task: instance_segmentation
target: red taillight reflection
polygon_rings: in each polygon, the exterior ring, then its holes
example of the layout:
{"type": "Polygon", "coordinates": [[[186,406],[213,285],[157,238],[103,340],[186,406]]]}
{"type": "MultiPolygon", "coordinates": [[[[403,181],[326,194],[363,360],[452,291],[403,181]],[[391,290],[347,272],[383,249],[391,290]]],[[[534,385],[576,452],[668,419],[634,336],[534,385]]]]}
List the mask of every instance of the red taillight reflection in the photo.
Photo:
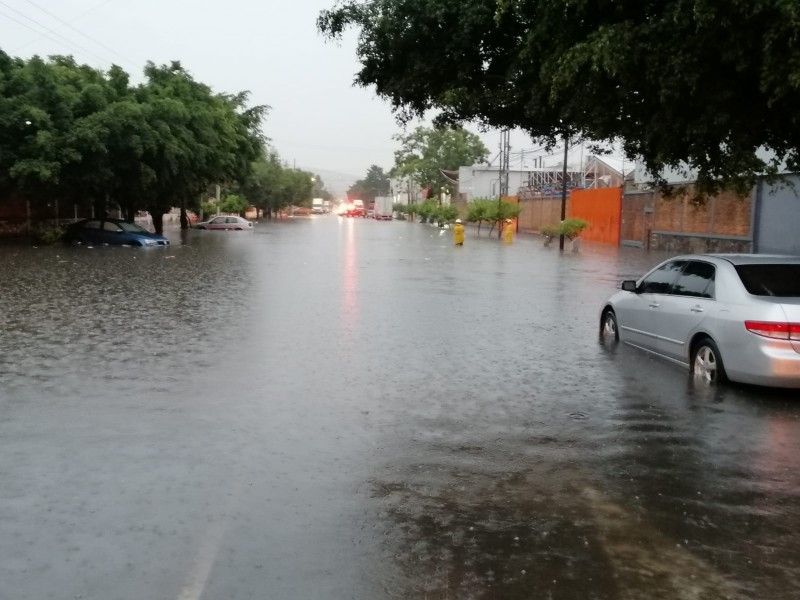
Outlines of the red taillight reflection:
{"type": "Polygon", "coordinates": [[[748,331],[757,335],[774,339],[791,340],[796,340],[800,341],[800,323],[767,322],[755,321],[745,321],[745,326],[748,331]]]}

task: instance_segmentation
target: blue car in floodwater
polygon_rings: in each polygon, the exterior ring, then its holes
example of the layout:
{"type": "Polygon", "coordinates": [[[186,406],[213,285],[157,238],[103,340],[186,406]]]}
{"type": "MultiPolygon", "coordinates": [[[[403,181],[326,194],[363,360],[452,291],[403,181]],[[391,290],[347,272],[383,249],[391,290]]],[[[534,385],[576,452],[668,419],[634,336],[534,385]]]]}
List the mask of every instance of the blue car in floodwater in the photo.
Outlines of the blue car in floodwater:
{"type": "Polygon", "coordinates": [[[150,232],[138,225],[118,219],[108,218],[101,219],[86,219],[70,224],[66,229],[65,238],[66,242],[75,242],[87,245],[122,245],[146,247],[169,246],[169,240],[162,235],[150,232]]]}

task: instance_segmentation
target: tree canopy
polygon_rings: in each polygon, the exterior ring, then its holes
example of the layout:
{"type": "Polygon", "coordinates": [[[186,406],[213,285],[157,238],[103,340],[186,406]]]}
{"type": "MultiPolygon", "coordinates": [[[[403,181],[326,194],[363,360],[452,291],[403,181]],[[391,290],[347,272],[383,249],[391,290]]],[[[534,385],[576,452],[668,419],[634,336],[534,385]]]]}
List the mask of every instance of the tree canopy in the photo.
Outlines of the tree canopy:
{"type": "Polygon", "coordinates": [[[470,165],[486,161],[489,151],[478,136],[460,127],[448,126],[440,128],[430,128],[420,126],[411,132],[394,136],[401,144],[401,148],[395,152],[395,165],[390,173],[395,177],[411,177],[420,187],[438,191],[441,187],[450,187],[447,181],[442,174],[442,170],[456,170],[461,166],[470,165]]]}
{"type": "Polygon", "coordinates": [[[348,197],[355,199],[358,198],[368,202],[373,202],[376,197],[390,195],[390,179],[388,174],[380,167],[376,165],[371,165],[368,170],[364,179],[357,180],[347,191],[348,197]]]}
{"type": "Polygon", "coordinates": [[[26,60],[11,57],[0,51],[0,194],[24,196],[36,203],[56,198],[105,210],[108,202],[119,204],[130,219],[136,210],[149,210],[157,230],[161,231],[161,215],[172,207],[196,204],[202,191],[211,184],[241,181],[247,177],[252,164],[263,152],[264,139],[259,126],[268,109],[264,106],[247,107],[247,93],[221,94],[192,78],[177,62],[160,66],[148,63],[144,71],[146,82],[136,86],[130,85],[128,75],[116,65],[106,73],[77,63],[70,57],[54,56],[47,60],[36,57],[26,60]]]}
{"type": "Polygon", "coordinates": [[[665,167],[696,169],[700,190],[713,191],[722,183],[745,189],[760,172],[774,173],[783,160],[790,169],[800,169],[800,71],[797,66],[800,58],[800,3],[781,0],[500,0],[347,0],[319,16],[318,29],[334,39],[350,26],[361,29],[357,51],[361,66],[355,81],[362,86],[374,86],[379,95],[390,100],[402,120],[436,110],[438,123],[475,121],[488,126],[524,129],[535,139],[552,144],[564,133],[600,142],[621,140],[627,157],[640,160],[656,178],[665,167]]]}
{"type": "Polygon", "coordinates": [[[268,215],[274,214],[292,204],[305,205],[310,205],[312,195],[324,190],[324,185],[319,177],[313,175],[309,172],[297,169],[293,169],[282,166],[277,152],[270,150],[263,156],[251,164],[250,173],[236,189],[248,202],[261,210],[268,215]]]}

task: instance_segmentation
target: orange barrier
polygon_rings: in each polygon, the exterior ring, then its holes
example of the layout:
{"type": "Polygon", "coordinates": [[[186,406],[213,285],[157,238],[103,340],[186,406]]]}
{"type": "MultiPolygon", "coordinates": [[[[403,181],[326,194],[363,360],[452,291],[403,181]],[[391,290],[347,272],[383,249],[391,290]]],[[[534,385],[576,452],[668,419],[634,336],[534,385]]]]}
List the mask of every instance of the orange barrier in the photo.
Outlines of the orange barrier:
{"type": "Polygon", "coordinates": [[[569,216],[586,220],[590,224],[582,233],[580,237],[586,241],[620,245],[620,233],[622,202],[622,188],[616,187],[581,190],[575,190],[571,192],[569,216]]]}

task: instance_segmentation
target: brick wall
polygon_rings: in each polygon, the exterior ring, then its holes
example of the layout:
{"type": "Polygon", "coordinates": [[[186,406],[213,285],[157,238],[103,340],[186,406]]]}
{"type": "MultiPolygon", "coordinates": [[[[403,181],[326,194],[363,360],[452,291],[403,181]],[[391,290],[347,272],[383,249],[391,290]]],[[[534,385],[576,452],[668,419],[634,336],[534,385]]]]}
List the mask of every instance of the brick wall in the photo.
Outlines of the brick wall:
{"type": "MultiPolygon", "coordinates": [[[[546,196],[548,197],[528,198],[520,199],[520,205],[522,209],[519,219],[519,231],[539,231],[543,226],[552,225],[554,226],[559,224],[561,220],[561,196],[546,196]]],[[[568,194],[566,208],[566,214],[570,215],[570,199],[568,194]]]]}
{"type": "Polygon", "coordinates": [[[634,242],[642,245],[646,245],[647,226],[652,227],[652,223],[645,223],[645,209],[649,209],[654,212],[655,202],[655,195],[652,191],[643,193],[628,193],[623,196],[621,215],[622,220],[620,237],[623,242],[634,242]]]}
{"type": "Polygon", "coordinates": [[[693,189],[687,186],[684,194],[675,193],[669,198],[656,191],[644,193],[628,193],[623,197],[621,235],[622,240],[637,243],[649,248],[678,252],[746,252],[752,250],[752,194],[741,198],[730,192],[723,192],[700,203],[692,202],[693,189]],[[651,234],[648,240],[648,229],[651,234]]]}
{"type": "Polygon", "coordinates": [[[658,197],[656,203],[654,230],[664,232],[687,233],[710,236],[750,237],[751,233],[751,217],[752,195],[740,197],[731,192],[724,192],[698,204],[692,201],[692,189],[687,187],[687,193],[669,198],[658,197]]]}

